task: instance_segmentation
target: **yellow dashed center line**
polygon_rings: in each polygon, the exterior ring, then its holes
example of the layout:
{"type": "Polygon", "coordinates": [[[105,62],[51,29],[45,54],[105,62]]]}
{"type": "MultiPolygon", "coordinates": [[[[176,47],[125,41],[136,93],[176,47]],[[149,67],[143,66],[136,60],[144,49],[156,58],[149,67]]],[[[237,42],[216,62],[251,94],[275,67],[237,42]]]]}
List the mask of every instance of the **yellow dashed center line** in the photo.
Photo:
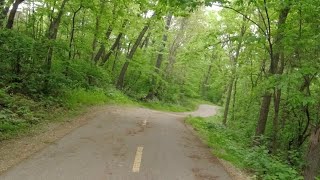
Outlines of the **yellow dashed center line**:
{"type": "Polygon", "coordinates": [[[132,172],[137,173],[141,170],[140,169],[142,159],[143,147],[138,147],[137,149],[135,158],[132,170],[132,172]]]}

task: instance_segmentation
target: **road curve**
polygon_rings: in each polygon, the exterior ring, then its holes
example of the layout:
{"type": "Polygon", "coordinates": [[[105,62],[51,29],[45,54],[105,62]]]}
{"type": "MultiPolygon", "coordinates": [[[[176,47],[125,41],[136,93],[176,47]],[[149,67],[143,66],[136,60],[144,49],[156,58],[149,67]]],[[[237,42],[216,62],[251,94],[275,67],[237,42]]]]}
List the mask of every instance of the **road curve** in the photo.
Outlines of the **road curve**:
{"type": "Polygon", "coordinates": [[[217,112],[217,106],[201,105],[197,111],[192,113],[172,113],[162,112],[141,108],[117,107],[109,107],[103,112],[98,114],[87,124],[75,130],[60,140],[52,144],[48,147],[9,170],[0,176],[0,179],[7,180],[230,180],[231,178],[216,158],[212,156],[209,149],[184,125],[183,120],[186,115],[201,116],[207,117],[213,115],[217,112]]]}

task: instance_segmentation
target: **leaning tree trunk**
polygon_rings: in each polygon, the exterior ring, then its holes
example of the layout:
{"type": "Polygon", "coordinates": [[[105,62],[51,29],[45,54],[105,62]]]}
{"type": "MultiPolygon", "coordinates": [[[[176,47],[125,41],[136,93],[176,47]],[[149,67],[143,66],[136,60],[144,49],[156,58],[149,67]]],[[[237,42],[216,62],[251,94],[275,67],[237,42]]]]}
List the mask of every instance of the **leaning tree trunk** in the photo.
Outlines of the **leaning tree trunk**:
{"type": "Polygon", "coordinates": [[[143,49],[143,48],[147,49],[148,48],[148,44],[150,36],[151,36],[151,32],[149,32],[147,36],[145,38],[143,42],[141,43],[140,48],[143,49]]]}
{"type": "Polygon", "coordinates": [[[12,29],[13,27],[14,22],[17,10],[19,6],[24,0],[16,0],[14,3],[9,15],[6,27],[8,29],[12,29]]]}
{"type": "Polygon", "coordinates": [[[223,123],[225,125],[227,125],[227,121],[229,113],[229,110],[231,98],[233,89],[234,83],[235,78],[233,77],[231,77],[230,81],[228,86],[227,95],[225,106],[224,112],[223,123]]]}
{"type": "MultiPolygon", "coordinates": [[[[96,24],[95,39],[94,37],[93,46],[92,59],[95,64],[97,65],[101,57],[104,56],[106,49],[106,47],[104,43],[102,42],[98,51],[95,56],[94,54],[96,49],[97,41],[97,37],[100,24],[100,17],[104,12],[104,4],[102,4],[102,7],[99,16],[97,17],[96,24]]],[[[105,36],[105,41],[107,42],[110,38],[111,34],[113,30],[113,26],[115,22],[116,18],[116,10],[117,6],[115,2],[113,7],[112,14],[112,20],[109,25],[106,31],[105,36]]]]}
{"type": "Polygon", "coordinates": [[[122,31],[117,37],[114,43],[108,52],[104,57],[101,63],[100,62],[100,66],[101,66],[105,65],[107,61],[108,61],[112,54],[116,49],[119,45],[122,37],[123,35],[122,31]]]}
{"type": "Polygon", "coordinates": [[[121,43],[119,43],[117,48],[116,51],[115,56],[112,67],[112,72],[114,72],[116,67],[117,62],[119,59],[120,54],[121,52],[120,53],[121,49],[121,43]]]}
{"type": "Polygon", "coordinates": [[[122,68],[119,76],[118,79],[116,87],[119,89],[123,89],[124,85],[124,81],[127,70],[129,66],[129,62],[133,59],[134,55],[140,44],[145,34],[149,28],[150,24],[150,21],[142,30],[139,35],[126,58],[127,59],[122,68]]]}
{"type": "Polygon", "coordinates": [[[152,80],[151,89],[150,87],[149,92],[146,98],[147,99],[153,99],[154,97],[157,93],[156,91],[157,87],[157,76],[160,72],[160,70],[162,63],[163,59],[163,55],[166,45],[168,37],[167,32],[169,30],[173,16],[172,13],[169,13],[167,17],[166,25],[165,26],[165,30],[164,34],[162,38],[162,45],[159,51],[159,53],[157,57],[157,60],[155,66],[155,74],[157,75],[153,75],[152,80]]]}
{"type": "MultiPolygon", "coordinates": [[[[105,46],[102,42],[100,46],[100,47],[97,53],[94,57],[94,62],[96,65],[105,52],[105,46]]],[[[105,39],[107,42],[110,38],[111,34],[113,30],[111,26],[112,25],[110,25],[107,30],[105,35],[105,39]]]]}
{"type": "MultiPolygon", "coordinates": [[[[119,45],[124,34],[123,32],[120,32],[117,37],[114,43],[108,52],[104,57],[101,63],[100,62],[100,66],[106,65],[105,64],[109,59],[119,45]]],[[[128,21],[126,19],[123,23],[122,28],[123,29],[124,29],[128,21]]],[[[102,50],[104,53],[105,51],[105,50],[104,46],[101,46],[100,50],[98,51],[101,53],[100,51],[102,50]],[[103,47],[103,50],[102,49],[103,47]]],[[[101,57],[96,57],[95,60],[99,60],[100,58],[101,57]]],[[[99,55],[102,56],[102,55],[103,54],[99,55]]]]}
{"type": "Polygon", "coordinates": [[[73,14],[72,20],[72,24],[70,36],[69,47],[69,60],[71,59],[72,55],[72,47],[74,43],[75,26],[76,17],[78,13],[82,8],[82,4],[73,14]]]}

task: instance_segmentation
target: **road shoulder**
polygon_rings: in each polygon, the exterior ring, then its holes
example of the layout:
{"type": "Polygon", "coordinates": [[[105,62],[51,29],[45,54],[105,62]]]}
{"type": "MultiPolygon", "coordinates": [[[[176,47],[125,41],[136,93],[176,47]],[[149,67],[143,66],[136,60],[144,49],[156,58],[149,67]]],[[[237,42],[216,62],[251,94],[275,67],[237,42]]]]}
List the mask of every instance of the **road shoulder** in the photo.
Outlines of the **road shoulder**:
{"type": "Polygon", "coordinates": [[[50,122],[45,124],[40,127],[40,130],[36,130],[37,132],[31,134],[26,136],[8,140],[4,141],[0,143],[0,174],[2,174],[12,167],[27,159],[36,153],[47,147],[51,144],[62,138],[70,133],[74,130],[88,123],[94,117],[101,112],[106,110],[108,106],[103,106],[99,107],[92,107],[87,109],[76,117],[74,118],[66,118],[65,120],[57,122],[50,122]]]}
{"type": "MultiPolygon", "coordinates": [[[[237,168],[229,162],[225,160],[221,159],[217,157],[216,157],[219,162],[228,173],[232,179],[237,180],[250,180],[251,178],[246,174],[239,169],[237,168]]],[[[203,143],[201,144],[205,144],[212,153],[212,156],[214,156],[214,149],[210,148],[207,144],[204,139],[201,138],[201,137],[195,129],[194,127],[193,127],[185,121],[184,122],[184,123],[187,129],[203,143]]]]}

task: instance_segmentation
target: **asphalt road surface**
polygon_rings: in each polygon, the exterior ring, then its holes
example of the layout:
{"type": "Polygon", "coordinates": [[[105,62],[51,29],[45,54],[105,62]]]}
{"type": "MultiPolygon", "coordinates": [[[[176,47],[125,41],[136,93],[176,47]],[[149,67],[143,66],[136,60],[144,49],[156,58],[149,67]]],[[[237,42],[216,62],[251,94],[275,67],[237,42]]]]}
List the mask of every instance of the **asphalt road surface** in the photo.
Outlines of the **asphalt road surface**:
{"type": "MultiPolygon", "coordinates": [[[[189,113],[171,113],[155,111],[141,108],[117,107],[109,107],[107,110],[93,118],[89,123],[75,130],[60,140],[52,144],[48,147],[12,168],[0,176],[0,179],[7,180],[227,180],[231,179],[228,174],[216,158],[210,153],[210,149],[201,142],[183,122],[184,117],[189,113]]],[[[207,116],[214,115],[217,109],[213,106],[201,105],[197,111],[191,114],[197,116],[207,116]]]]}

